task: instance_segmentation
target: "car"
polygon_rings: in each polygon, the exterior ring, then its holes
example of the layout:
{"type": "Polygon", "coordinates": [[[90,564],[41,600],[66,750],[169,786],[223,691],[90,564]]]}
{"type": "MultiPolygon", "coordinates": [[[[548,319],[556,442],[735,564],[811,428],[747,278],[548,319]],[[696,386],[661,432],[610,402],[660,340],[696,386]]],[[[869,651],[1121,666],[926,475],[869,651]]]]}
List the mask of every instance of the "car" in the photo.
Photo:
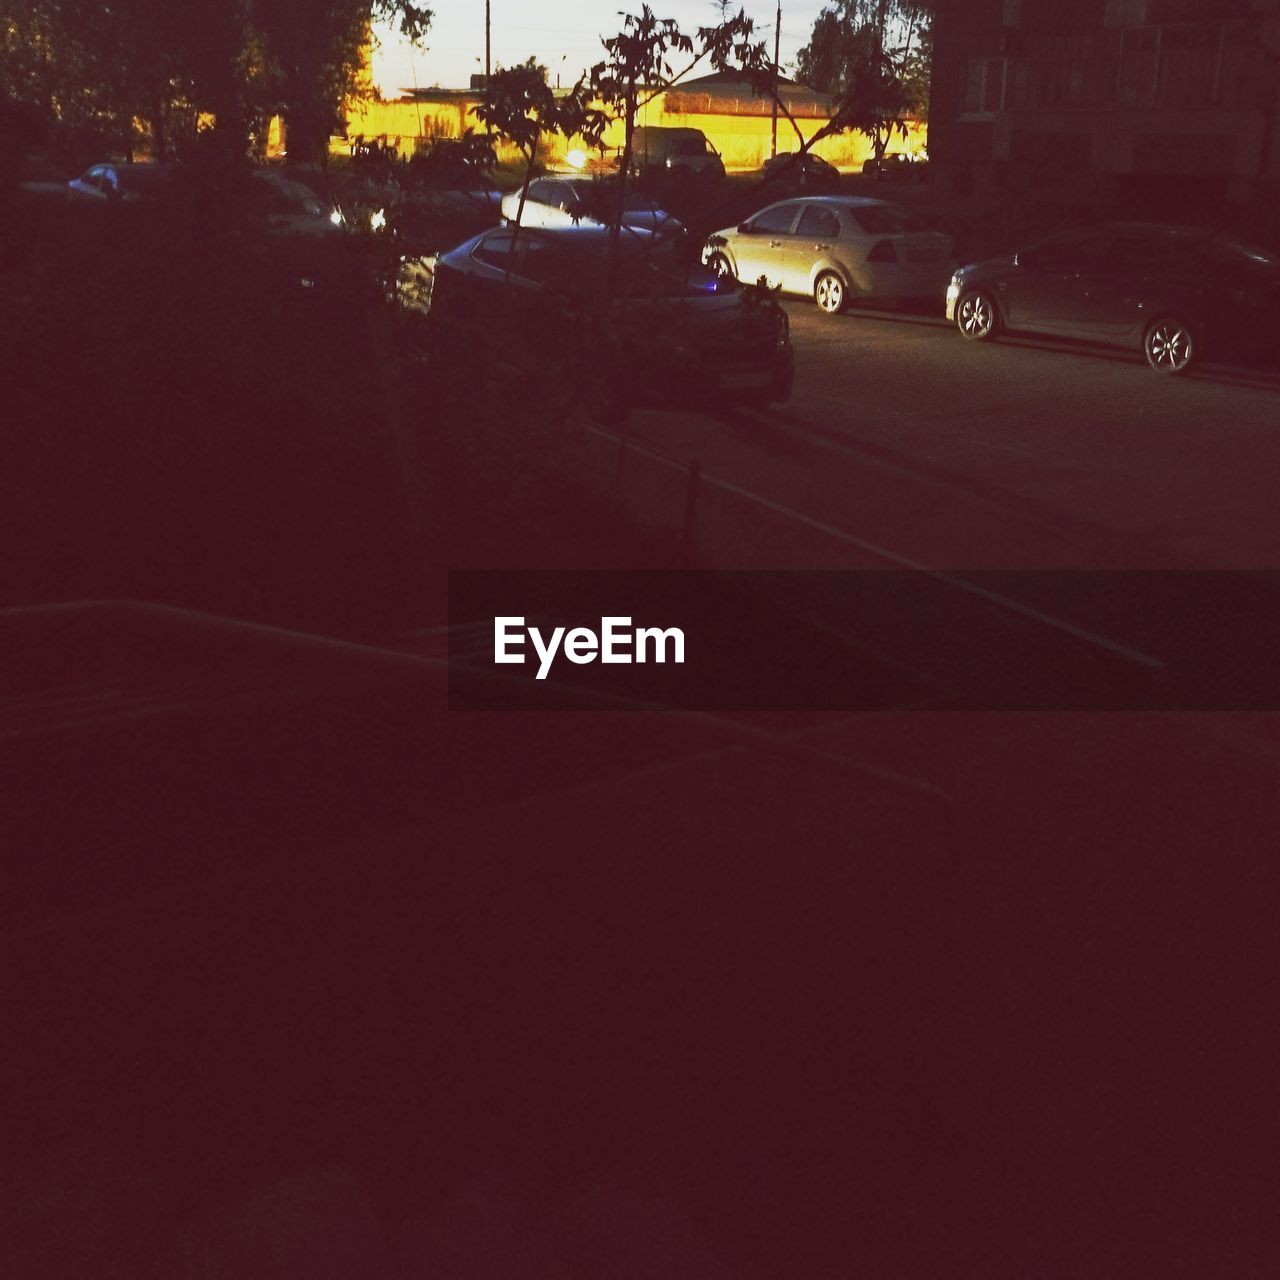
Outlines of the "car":
{"type": "Polygon", "coordinates": [[[564,360],[562,341],[586,340],[579,362],[584,378],[603,377],[610,389],[609,414],[620,418],[633,406],[668,408],[774,403],[789,400],[793,381],[793,356],[786,314],[775,303],[685,260],[674,244],[657,233],[635,228],[621,228],[616,269],[610,270],[611,228],[586,225],[551,229],[498,228],[481,234],[436,259],[426,306],[429,318],[469,350],[473,333],[500,355],[527,348],[533,364],[541,364],[549,336],[557,334],[556,358],[564,360]]]}
{"type": "Polygon", "coordinates": [[[839,182],[839,170],[821,157],[811,153],[787,152],[776,155],[765,161],[761,171],[767,181],[782,181],[805,187],[828,188],[837,186],[839,182]]]}
{"type": "Polygon", "coordinates": [[[883,201],[854,197],[816,196],[791,199],[769,205],[740,225],[713,233],[704,245],[703,260],[716,273],[746,281],[763,281],[768,287],[789,294],[813,297],[820,309],[829,314],[840,314],[851,300],[942,299],[953,265],[951,237],[931,229],[913,213],[883,201]]]}
{"type": "Polygon", "coordinates": [[[344,217],[340,209],[331,202],[323,200],[307,185],[274,169],[258,169],[252,173],[250,189],[258,212],[265,218],[268,232],[274,235],[322,236],[331,234],[343,227],[344,217]]]}
{"type": "Polygon", "coordinates": [[[633,130],[631,160],[633,172],[641,177],[685,175],[714,181],[725,177],[725,167],[721,156],[702,130],[689,127],[639,126],[633,130]]]}
{"type": "Polygon", "coordinates": [[[1023,331],[1087,340],[1143,352],[1150,367],[1165,374],[1184,374],[1209,350],[1226,360],[1274,355],[1280,331],[1280,255],[1205,230],[1168,224],[1112,223],[1063,231],[1014,254],[962,267],[954,273],[946,295],[946,316],[967,340],[988,341],[1004,331],[1023,331]]]}
{"type": "Polygon", "coordinates": [[[77,178],[71,180],[67,185],[68,196],[76,203],[103,204],[133,204],[152,199],[163,191],[173,176],[170,166],[153,163],[112,163],[95,164],[77,178]]]}
{"type": "Polygon", "coordinates": [[[877,158],[869,158],[863,162],[862,175],[876,181],[907,182],[924,181],[928,173],[927,162],[903,153],[896,153],[877,158]]]}
{"type": "MultiPolygon", "coordinates": [[[[616,215],[617,188],[614,182],[586,179],[544,177],[531,181],[522,209],[519,190],[508,194],[501,200],[501,214],[505,221],[531,227],[567,227],[582,224],[608,225],[616,215]]],[[[667,235],[679,235],[683,230],[681,223],[652,200],[640,193],[627,189],[624,193],[624,207],[621,220],[624,225],[662,231],[667,235]]]]}

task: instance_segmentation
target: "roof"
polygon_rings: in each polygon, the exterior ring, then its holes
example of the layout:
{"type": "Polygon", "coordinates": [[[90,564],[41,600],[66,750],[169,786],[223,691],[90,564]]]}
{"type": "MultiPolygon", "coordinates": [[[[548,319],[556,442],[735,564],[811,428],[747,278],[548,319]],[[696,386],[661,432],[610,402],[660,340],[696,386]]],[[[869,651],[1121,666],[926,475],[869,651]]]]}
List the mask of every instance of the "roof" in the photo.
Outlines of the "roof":
{"type": "MultiPolygon", "coordinates": [[[[665,92],[666,109],[686,114],[711,114],[754,115],[772,112],[772,98],[767,94],[757,92],[749,81],[736,72],[724,71],[682,82],[665,92]]],[[[804,117],[830,118],[831,97],[781,75],[777,81],[779,96],[792,114],[804,117]]]]}

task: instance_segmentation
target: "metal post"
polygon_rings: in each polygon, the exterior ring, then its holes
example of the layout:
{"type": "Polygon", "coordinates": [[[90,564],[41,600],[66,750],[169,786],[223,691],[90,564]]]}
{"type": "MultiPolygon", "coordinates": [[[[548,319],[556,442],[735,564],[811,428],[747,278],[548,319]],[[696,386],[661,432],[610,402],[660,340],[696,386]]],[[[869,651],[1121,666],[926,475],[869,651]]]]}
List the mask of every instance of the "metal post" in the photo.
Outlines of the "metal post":
{"type": "Polygon", "coordinates": [[[487,90],[491,75],[491,0],[486,0],[485,7],[485,81],[487,90]]]}
{"type": "Polygon", "coordinates": [[[777,157],[778,100],[780,71],[779,63],[780,51],[781,0],[778,0],[775,25],[774,93],[772,109],[771,157],[777,157]]]}

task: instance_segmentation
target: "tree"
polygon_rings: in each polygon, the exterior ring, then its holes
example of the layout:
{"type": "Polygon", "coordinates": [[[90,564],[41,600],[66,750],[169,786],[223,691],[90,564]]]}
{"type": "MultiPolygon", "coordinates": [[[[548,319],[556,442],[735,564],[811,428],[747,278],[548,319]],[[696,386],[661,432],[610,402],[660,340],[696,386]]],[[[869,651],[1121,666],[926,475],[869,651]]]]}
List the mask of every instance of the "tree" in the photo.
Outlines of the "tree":
{"type": "Polygon", "coordinates": [[[121,150],[132,150],[135,120],[149,121],[153,150],[162,155],[168,150],[168,122],[177,114],[192,120],[198,112],[211,114],[216,122],[210,141],[226,158],[244,159],[251,133],[278,111],[294,124],[301,152],[324,157],[324,143],[345,98],[355,89],[371,20],[393,21],[410,40],[420,39],[431,23],[431,10],[412,0],[111,0],[97,5],[78,0],[0,0],[0,93],[11,112],[21,107],[70,137],[99,135],[121,150]]]}
{"type": "Polygon", "coordinates": [[[930,65],[929,14],[932,5],[916,0],[836,0],[817,17],[809,42],[797,55],[797,74],[804,83],[835,98],[834,116],[840,119],[843,127],[865,133],[872,141],[877,160],[882,157],[895,131],[905,136],[908,118],[924,118],[927,112],[930,65]]]}
{"type": "Polygon", "coordinates": [[[482,100],[473,111],[482,124],[517,147],[524,159],[525,168],[516,221],[521,222],[529,185],[535,171],[539,144],[547,134],[582,135],[590,144],[598,144],[607,124],[607,116],[591,104],[589,87],[583,78],[566,94],[560,95],[548,85],[547,69],[531,57],[523,64],[494,72],[487,80],[482,100]]]}
{"type": "Polygon", "coordinates": [[[698,30],[696,38],[685,34],[674,19],[658,19],[646,3],[639,15],[625,14],[623,28],[617,35],[601,40],[607,57],[591,69],[588,78],[590,90],[613,119],[623,122],[624,139],[612,229],[609,275],[610,293],[615,283],[626,187],[632,165],[634,128],[638,112],[646,102],[676,85],[704,61],[717,71],[734,67],[760,83],[772,77],[773,71],[764,42],[754,40],[754,24],[742,10],[730,17],[726,5],[719,6],[721,22],[698,30]],[[671,62],[673,54],[688,59],[678,71],[671,62]]]}

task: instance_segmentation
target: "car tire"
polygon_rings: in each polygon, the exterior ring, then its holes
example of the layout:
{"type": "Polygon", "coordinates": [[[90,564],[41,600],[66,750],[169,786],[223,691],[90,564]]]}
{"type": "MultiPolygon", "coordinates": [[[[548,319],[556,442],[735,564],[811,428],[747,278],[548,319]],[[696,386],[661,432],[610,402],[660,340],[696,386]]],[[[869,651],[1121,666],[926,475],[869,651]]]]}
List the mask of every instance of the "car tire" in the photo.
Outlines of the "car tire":
{"type": "Polygon", "coordinates": [[[1194,365],[1200,353],[1200,345],[1198,333],[1178,316],[1170,315],[1159,318],[1149,325],[1144,335],[1143,350],[1149,366],[1157,372],[1167,375],[1176,375],[1184,373],[1194,365]]]}
{"type": "Polygon", "coordinates": [[[726,254],[719,252],[715,252],[708,257],[706,264],[707,268],[712,274],[732,279],[736,278],[733,268],[726,254]]]}
{"type": "Polygon", "coordinates": [[[965,292],[958,300],[955,316],[956,328],[965,339],[976,342],[989,341],[995,337],[999,328],[999,313],[995,300],[991,294],[981,288],[965,292]]]}
{"type": "Polygon", "coordinates": [[[843,279],[834,271],[824,271],[816,278],[814,286],[814,299],[820,310],[829,315],[837,315],[843,312],[848,304],[848,289],[843,279]]]}

